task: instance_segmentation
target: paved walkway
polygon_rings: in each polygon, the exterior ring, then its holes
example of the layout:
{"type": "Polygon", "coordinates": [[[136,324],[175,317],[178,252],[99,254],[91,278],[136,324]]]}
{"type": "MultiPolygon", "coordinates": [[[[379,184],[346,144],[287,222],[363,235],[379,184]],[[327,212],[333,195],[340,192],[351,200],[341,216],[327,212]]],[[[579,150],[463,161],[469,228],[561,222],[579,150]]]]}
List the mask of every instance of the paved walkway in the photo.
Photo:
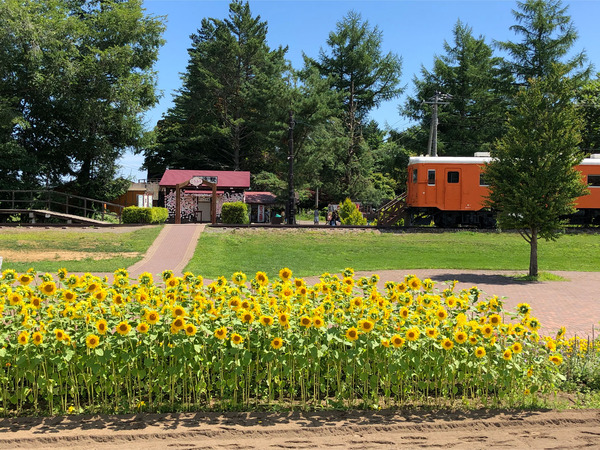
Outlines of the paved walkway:
{"type": "Polygon", "coordinates": [[[154,275],[159,274],[168,269],[172,270],[176,276],[181,276],[185,267],[193,255],[200,233],[205,229],[205,224],[166,224],[152,245],[151,245],[143,259],[139,261],[128,269],[130,276],[136,279],[142,272],[148,272],[154,275]]]}

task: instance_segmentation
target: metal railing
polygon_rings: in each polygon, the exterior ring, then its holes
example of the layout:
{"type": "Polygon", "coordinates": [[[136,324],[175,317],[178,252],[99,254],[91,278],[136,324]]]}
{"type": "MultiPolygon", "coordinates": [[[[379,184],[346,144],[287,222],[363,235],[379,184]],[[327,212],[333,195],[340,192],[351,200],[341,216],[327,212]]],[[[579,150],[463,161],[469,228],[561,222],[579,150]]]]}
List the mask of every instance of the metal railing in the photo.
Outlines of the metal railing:
{"type": "Polygon", "coordinates": [[[406,193],[402,194],[386,204],[379,209],[377,219],[377,226],[382,227],[388,226],[392,226],[398,222],[402,218],[403,218],[406,207],[406,193]]]}
{"type": "Polygon", "coordinates": [[[122,211],[125,207],[118,204],[61,192],[50,190],[0,190],[0,210],[44,210],[104,221],[111,217],[121,223],[122,211]]]}

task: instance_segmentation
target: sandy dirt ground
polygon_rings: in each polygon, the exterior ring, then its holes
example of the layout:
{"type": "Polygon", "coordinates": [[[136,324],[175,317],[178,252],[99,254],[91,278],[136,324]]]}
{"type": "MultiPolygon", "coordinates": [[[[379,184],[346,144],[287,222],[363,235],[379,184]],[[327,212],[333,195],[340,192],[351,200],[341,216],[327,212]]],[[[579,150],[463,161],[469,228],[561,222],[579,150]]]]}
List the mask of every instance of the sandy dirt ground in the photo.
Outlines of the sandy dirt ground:
{"type": "Polygon", "coordinates": [[[21,418],[0,420],[0,449],[50,449],[65,448],[110,449],[122,448],[151,450],[158,449],[278,449],[311,448],[374,449],[393,448],[450,448],[459,449],[502,448],[521,449],[525,448],[550,449],[600,448],[600,410],[571,410],[567,411],[495,411],[439,412],[346,411],[270,413],[257,412],[235,413],[144,414],[109,416],[73,416],[49,418],[21,418]]]}

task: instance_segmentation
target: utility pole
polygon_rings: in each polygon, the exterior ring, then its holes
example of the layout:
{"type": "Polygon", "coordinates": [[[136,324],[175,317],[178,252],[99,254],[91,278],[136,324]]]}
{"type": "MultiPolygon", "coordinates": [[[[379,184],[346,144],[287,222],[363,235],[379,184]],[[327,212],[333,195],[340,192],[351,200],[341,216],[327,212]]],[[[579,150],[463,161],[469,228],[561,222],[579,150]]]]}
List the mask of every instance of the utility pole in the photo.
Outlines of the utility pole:
{"type": "Polygon", "coordinates": [[[428,151],[427,155],[437,157],[437,136],[438,114],[438,105],[444,105],[449,104],[449,102],[440,100],[449,100],[453,97],[449,94],[444,94],[436,91],[434,96],[429,99],[429,101],[423,101],[424,104],[433,104],[433,110],[431,123],[430,134],[428,144],[428,151]]]}
{"type": "Polygon", "coordinates": [[[295,224],[295,198],[293,182],[293,160],[294,156],[293,141],[293,131],[295,123],[292,110],[289,110],[289,117],[288,140],[288,186],[289,192],[288,203],[286,209],[286,217],[288,225],[295,224]]]}

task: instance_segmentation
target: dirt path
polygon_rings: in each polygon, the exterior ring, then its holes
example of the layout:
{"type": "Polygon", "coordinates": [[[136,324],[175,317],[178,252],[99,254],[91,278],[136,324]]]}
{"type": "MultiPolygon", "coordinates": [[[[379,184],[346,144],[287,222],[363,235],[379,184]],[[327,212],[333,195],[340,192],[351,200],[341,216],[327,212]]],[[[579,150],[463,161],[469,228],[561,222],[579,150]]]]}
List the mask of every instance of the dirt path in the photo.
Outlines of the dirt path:
{"type": "Polygon", "coordinates": [[[443,448],[466,449],[493,448],[563,448],[600,448],[600,410],[574,410],[570,411],[499,411],[447,412],[333,411],[309,413],[227,413],[147,414],[112,416],[62,417],[39,419],[24,418],[0,420],[0,448],[7,449],[79,448],[94,449],[113,449],[120,448],[152,450],[157,449],[262,449],[309,448],[375,449],[396,448],[443,448]]]}

